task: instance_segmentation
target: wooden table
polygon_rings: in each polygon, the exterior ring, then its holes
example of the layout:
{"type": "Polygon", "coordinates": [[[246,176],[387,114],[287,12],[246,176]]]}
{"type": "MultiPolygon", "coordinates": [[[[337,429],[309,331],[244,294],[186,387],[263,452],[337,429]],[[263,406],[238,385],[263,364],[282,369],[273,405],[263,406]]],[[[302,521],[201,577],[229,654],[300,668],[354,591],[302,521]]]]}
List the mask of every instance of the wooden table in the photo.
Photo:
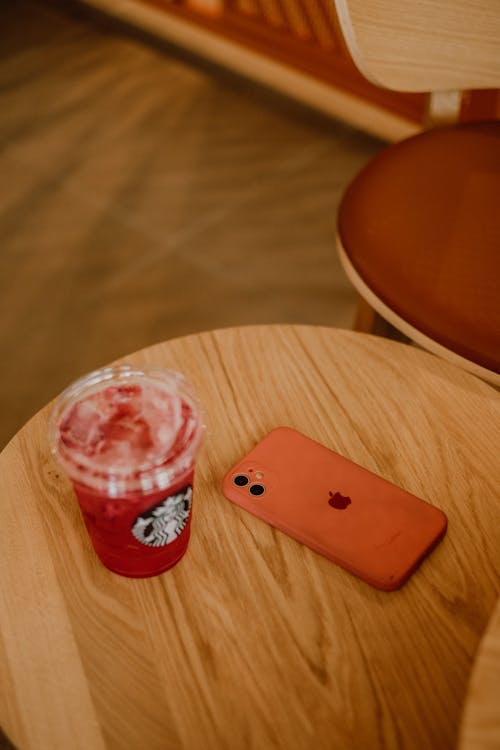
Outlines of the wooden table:
{"type": "Polygon", "coordinates": [[[500,597],[479,648],[477,658],[473,668],[464,711],[461,732],[460,750],[500,750],[500,597]]]}
{"type": "Polygon", "coordinates": [[[205,403],[207,430],[198,465],[193,535],[187,557],[169,573],[149,580],[129,580],[110,573],[95,558],[70,486],[49,457],[46,435],[48,407],[35,416],[7,446],[0,458],[1,531],[0,640],[0,723],[18,747],[39,750],[115,750],[280,748],[289,750],[405,748],[446,750],[455,746],[460,714],[475,651],[500,592],[500,516],[495,481],[499,479],[499,396],[492,388],[449,364],[415,348],[352,332],[308,327],[266,326],[206,333],[160,344],[126,358],[129,362],[176,368],[185,372],[205,403]],[[228,468],[269,430],[278,425],[291,425],[445,510],[450,520],[447,536],[401,591],[381,593],[225,500],[220,491],[221,479],[228,468]]]}

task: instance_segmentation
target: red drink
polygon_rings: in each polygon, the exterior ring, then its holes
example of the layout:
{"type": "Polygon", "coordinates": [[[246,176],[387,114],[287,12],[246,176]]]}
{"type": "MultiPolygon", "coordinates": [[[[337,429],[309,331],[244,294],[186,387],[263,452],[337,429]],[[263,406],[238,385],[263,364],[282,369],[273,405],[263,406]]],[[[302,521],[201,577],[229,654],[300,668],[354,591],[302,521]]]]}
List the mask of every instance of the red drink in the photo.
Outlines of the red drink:
{"type": "Polygon", "coordinates": [[[96,371],[74,383],[58,399],[52,417],[50,431],[52,450],[71,478],[94,549],[105,566],[117,573],[131,577],[146,577],[162,573],[177,563],[185,552],[189,541],[195,455],[199,445],[202,429],[200,407],[192,391],[182,376],[172,371],[136,369],[125,366],[96,371]]]}

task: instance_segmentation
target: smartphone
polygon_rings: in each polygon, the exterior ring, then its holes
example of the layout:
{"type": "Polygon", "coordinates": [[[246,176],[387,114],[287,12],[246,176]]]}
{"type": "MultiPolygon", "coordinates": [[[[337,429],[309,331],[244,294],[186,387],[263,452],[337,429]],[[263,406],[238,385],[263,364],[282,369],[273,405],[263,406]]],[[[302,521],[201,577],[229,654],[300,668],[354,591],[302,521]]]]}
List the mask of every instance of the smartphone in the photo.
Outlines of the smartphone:
{"type": "Polygon", "coordinates": [[[324,556],[378,589],[390,591],[401,587],[425,557],[445,535],[448,520],[442,511],[291,428],[281,427],[272,431],[229,471],[223,481],[223,493],[228,499],[324,556]]]}

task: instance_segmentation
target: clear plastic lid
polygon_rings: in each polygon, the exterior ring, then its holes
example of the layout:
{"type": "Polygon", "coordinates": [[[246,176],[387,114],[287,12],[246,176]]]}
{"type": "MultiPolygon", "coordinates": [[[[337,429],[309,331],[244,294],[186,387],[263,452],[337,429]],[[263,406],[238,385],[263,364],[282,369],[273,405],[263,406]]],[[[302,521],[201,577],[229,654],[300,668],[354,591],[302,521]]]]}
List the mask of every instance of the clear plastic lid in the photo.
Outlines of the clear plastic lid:
{"type": "Polygon", "coordinates": [[[175,371],[135,367],[124,365],[95,371],[81,378],[68,387],[56,401],[50,420],[49,435],[52,452],[73,481],[97,492],[113,497],[139,493],[143,494],[167,488],[183,473],[192,466],[201,437],[202,421],[200,404],[183,376],[175,371]]]}

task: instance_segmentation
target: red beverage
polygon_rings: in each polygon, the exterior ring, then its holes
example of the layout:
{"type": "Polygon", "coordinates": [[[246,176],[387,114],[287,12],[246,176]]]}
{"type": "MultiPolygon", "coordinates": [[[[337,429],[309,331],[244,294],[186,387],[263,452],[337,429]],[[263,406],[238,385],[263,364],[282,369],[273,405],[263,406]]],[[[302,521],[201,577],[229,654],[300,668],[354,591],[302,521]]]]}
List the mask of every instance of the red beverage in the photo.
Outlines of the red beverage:
{"type": "Polygon", "coordinates": [[[195,456],[199,445],[202,427],[199,403],[182,375],[175,372],[122,366],[96,371],[75,382],[57,400],[51,420],[50,431],[52,450],[72,481],[93,546],[102,563],[114,572],[131,577],[146,577],[162,573],[177,563],[186,551],[189,540],[195,456]]]}

